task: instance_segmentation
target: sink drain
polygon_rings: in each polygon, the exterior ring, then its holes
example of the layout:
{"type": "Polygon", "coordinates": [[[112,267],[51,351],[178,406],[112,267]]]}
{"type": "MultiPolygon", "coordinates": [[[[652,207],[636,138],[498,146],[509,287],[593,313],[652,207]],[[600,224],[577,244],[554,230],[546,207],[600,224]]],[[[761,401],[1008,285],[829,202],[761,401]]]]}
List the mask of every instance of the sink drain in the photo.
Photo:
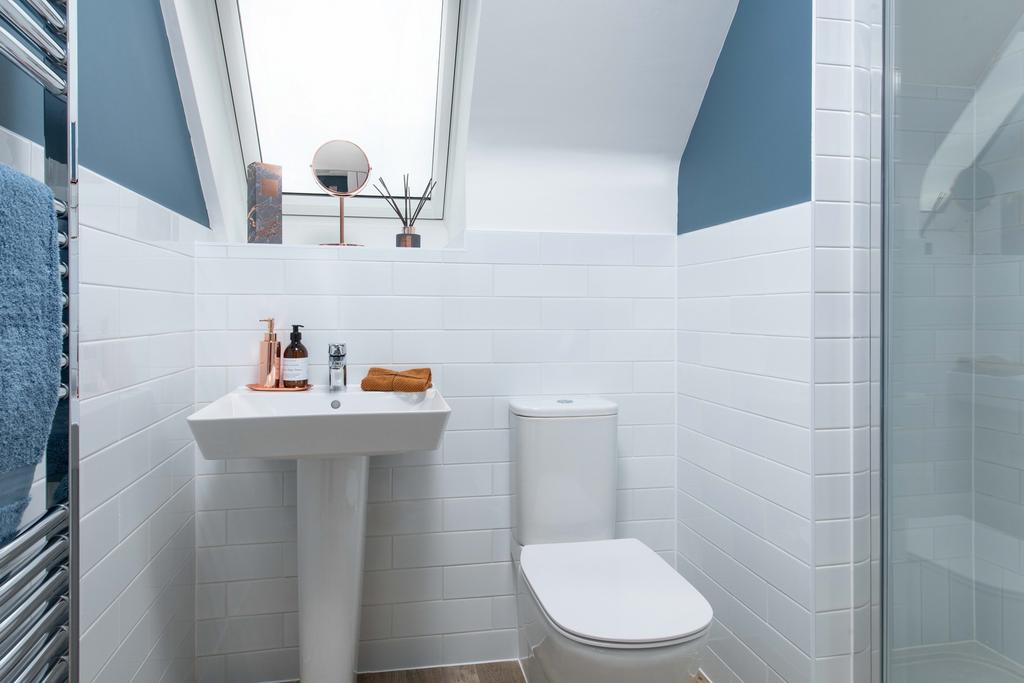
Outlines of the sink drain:
{"type": "Polygon", "coordinates": [[[330,405],[332,409],[338,409],[341,405],[339,400],[333,400],[330,405]]]}

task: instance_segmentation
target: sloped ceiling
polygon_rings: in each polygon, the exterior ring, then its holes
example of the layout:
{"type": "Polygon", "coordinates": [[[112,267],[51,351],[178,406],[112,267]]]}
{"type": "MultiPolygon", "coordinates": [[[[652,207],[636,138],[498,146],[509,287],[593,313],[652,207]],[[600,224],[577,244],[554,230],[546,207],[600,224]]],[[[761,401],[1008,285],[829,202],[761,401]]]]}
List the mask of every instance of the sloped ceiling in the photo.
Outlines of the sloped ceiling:
{"type": "Polygon", "coordinates": [[[906,83],[976,88],[993,62],[1001,52],[1008,37],[1024,14],[1020,0],[986,0],[977,4],[969,2],[937,2],[933,0],[901,0],[893,3],[895,30],[895,67],[901,71],[902,81],[906,83]]]}
{"type": "Polygon", "coordinates": [[[471,229],[523,229],[590,232],[675,232],[677,167],[735,11],[737,0],[522,0],[480,2],[466,149],[466,228],[471,229]]]}

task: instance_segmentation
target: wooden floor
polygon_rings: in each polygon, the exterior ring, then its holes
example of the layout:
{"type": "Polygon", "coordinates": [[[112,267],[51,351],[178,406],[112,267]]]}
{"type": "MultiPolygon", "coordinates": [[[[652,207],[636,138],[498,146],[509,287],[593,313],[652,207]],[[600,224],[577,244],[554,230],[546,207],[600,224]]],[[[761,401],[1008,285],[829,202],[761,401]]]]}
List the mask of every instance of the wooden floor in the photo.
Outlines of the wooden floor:
{"type": "Polygon", "coordinates": [[[525,683],[518,664],[514,661],[440,668],[360,674],[357,679],[359,683],[525,683]]]}

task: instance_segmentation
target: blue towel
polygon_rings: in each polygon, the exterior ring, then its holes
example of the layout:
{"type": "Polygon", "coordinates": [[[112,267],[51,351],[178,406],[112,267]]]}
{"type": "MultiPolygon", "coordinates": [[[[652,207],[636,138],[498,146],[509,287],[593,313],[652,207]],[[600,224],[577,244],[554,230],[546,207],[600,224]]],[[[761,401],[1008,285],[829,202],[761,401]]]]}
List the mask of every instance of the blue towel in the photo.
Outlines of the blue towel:
{"type": "Polygon", "coordinates": [[[22,517],[30,501],[28,494],[36,468],[32,465],[26,465],[0,474],[0,543],[5,542],[15,535],[21,523],[22,517]]]}
{"type": "MultiPolygon", "coordinates": [[[[45,185],[0,164],[0,477],[22,481],[26,478],[15,473],[37,465],[43,457],[58,400],[62,344],[61,325],[61,291],[57,226],[52,193],[45,185]]],[[[19,484],[0,499],[0,541],[16,533],[18,520],[14,520],[28,503],[28,484],[19,484]]]]}

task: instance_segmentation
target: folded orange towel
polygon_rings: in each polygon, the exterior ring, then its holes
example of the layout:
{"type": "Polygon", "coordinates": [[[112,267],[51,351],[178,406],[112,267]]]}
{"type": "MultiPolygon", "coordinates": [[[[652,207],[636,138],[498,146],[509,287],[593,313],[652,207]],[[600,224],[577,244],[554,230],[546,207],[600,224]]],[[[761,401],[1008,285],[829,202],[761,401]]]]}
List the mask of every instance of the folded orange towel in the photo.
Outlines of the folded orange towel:
{"type": "Polygon", "coordinates": [[[369,391],[421,392],[432,387],[432,376],[430,368],[423,368],[400,371],[372,367],[361,383],[362,390],[369,391]]]}

